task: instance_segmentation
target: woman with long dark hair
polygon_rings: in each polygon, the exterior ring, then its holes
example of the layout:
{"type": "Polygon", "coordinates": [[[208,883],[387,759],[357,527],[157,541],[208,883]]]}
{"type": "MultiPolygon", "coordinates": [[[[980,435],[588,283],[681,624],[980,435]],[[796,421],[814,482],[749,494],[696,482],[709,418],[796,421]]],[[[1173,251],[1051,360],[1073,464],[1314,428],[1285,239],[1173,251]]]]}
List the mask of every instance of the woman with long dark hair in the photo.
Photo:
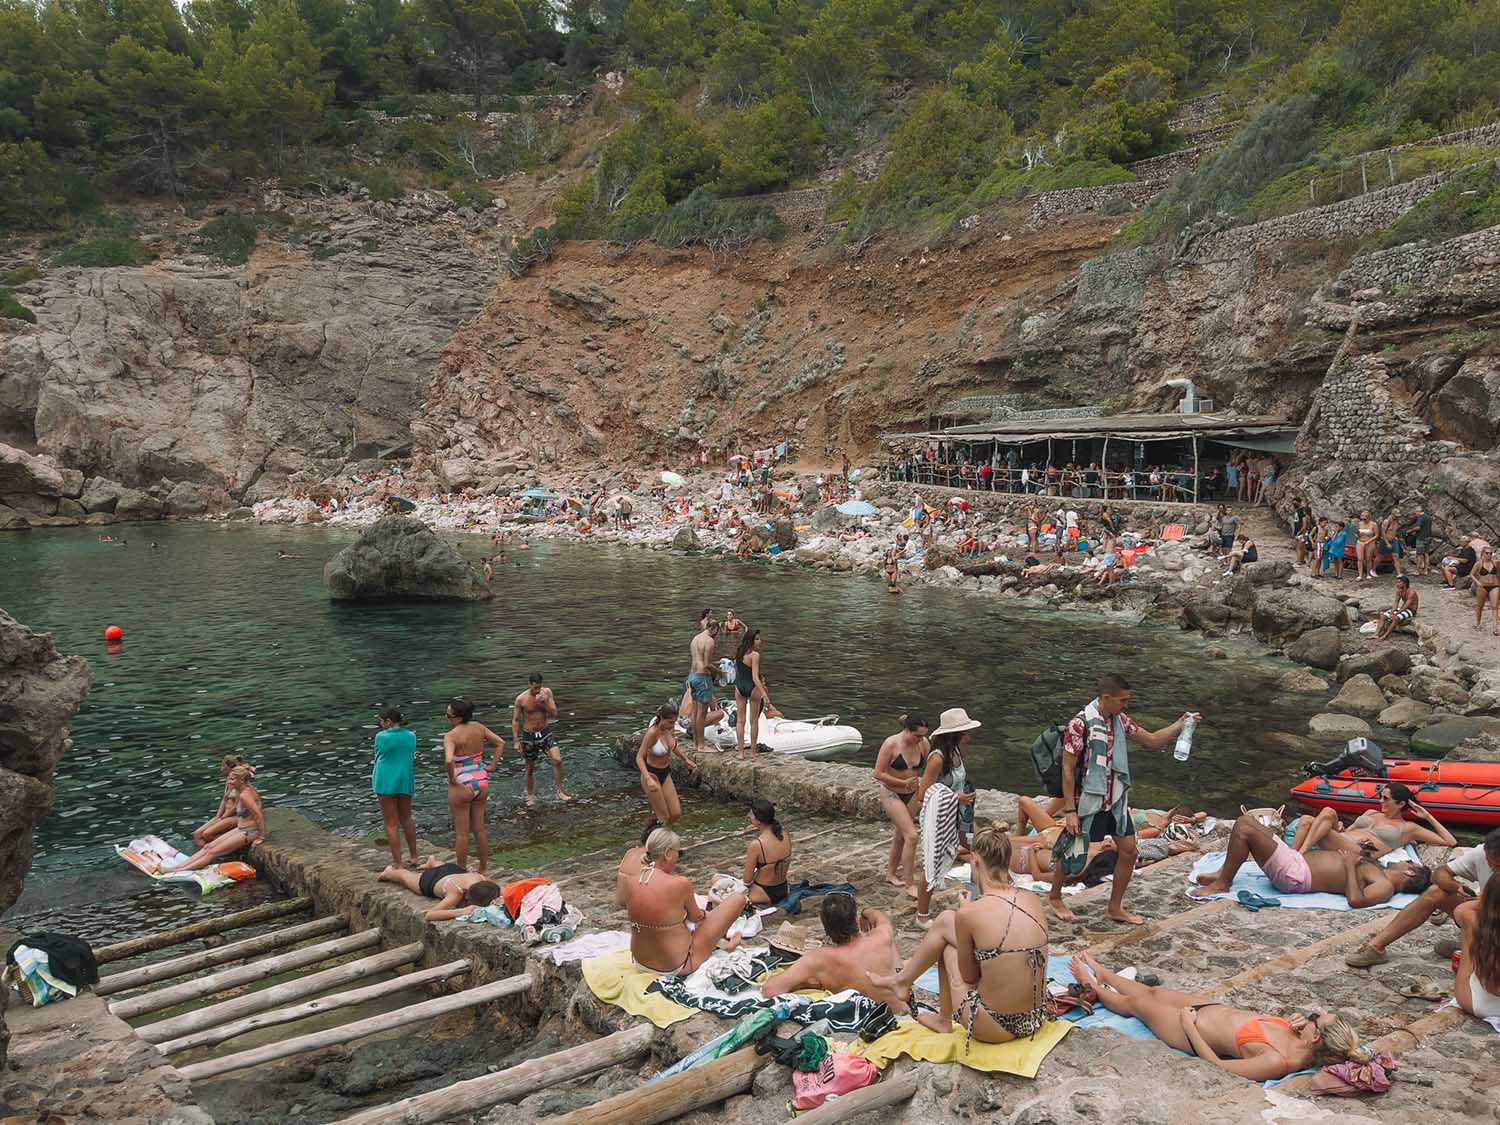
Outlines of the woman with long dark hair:
{"type": "Polygon", "coordinates": [[[1454,913],[1463,934],[1460,959],[1455,978],[1455,998],[1460,1008],[1482,1019],[1500,1018],[1500,874],[1491,874],[1477,903],[1466,903],[1454,913]]]}
{"type": "Polygon", "coordinates": [[[919,841],[918,850],[922,860],[923,877],[917,881],[917,923],[925,928],[931,921],[929,909],[931,896],[942,884],[961,849],[964,812],[969,812],[968,820],[971,824],[975,793],[967,790],[967,776],[961,750],[971,731],[980,727],[980,722],[971,719],[962,707],[942,711],[939,728],[932,733],[931,745],[912,804],[918,809],[919,841]]]}
{"type": "Polygon", "coordinates": [[[483,724],[474,721],[474,704],[466,699],[453,699],[446,707],[445,716],[451,728],[444,737],[444,760],[448,778],[448,802],[454,825],[456,864],[467,871],[469,836],[473,835],[476,845],[479,873],[486,874],[489,860],[485,810],[488,793],[488,772],[483,761],[486,744],[496,747],[489,769],[498,768],[506,741],[483,724]]]}
{"type": "Polygon", "coordinates": [[[1363,854],[1375,859],[1407,844],[1426,844],[1449,847],[1457,845],[1452,833],[1418,802],[1413,791],[1401,783],[1391,782],[1382,787],[1380,809],[1364,812],[1347,828],[1341,830],[1337,813],[1331,808],[1323,808],[1313,818],[1303,817],[1293,844],[1297,851],[1304,853],[1315,847],[1343,852],[1355,858],[1363,854]]]}
{"type": "Polygon", "coordinates": [[[775,712],[761,674],[761,632],[757,629],[747,629],[737,651],[735,661],[735,689],[737,706],[736,725],[736,748],[740,757],[747,757],[746,726],[748,721],[749,734],[748,745],[749,753],[755,753],[758,741],[759,722],[762,714],[774,716],[775,712]]]}
{"type": "Polygon", "coordinates": [[[750,902],[759,905],[775,904],[786,896],[788,885],[788,870],[792,847],[791,835],[785,831],[776,816],[776,806],[771,802],[758,798],[750,805],[750,822],[757,835],[747,850],[743,876],[750,902]]]}

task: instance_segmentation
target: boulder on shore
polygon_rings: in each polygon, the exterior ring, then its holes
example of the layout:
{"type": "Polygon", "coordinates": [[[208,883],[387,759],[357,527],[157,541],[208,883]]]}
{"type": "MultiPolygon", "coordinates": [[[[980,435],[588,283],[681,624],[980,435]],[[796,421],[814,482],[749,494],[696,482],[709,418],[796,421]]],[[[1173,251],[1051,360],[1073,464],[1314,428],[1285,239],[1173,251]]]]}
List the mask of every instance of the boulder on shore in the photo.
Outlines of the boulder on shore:
{"type": "Polygon", "coordinates": [[[1424,757],[1441,758],[1453,751],[1461,744],[1480,735],[1500,735],[1500,719],[1491,719],[1451,716],[1415,730],[1411,737],[1410,745],[1413,755],[1424,757]]]}
{"type": "Polygon", "coordinates": [[[1406,675],[1412,668],[1409,654],[1397,648],[1387,647],[1369,652],[1357,652],[1344,656],[1339,662],[1336,673],[1338,681],[1343,682],[1361,674],[1377,681],[1386,675],[1406,675]]]}
{"type": "Polygon", "coordinates": [[[672,549],[686,551],[697,551],[701,549],[702,545],[693,528],[689,526],[684,526],[678,530],[671,543],[672,549]]]}
{"type": "Polygon", "coordinates": [[[1433,713],[1433,709],[1430,705],[1402,696],[1378,713],[1376,721],[1382,726],[1404,731],[1415,730],[1427,722],[1433,713]]]}
{"type": "Polygon", "coordinates": [[[1329,690],[1329,686],[1320,676],[1304,669],[1292,669],[1282,674],[1277,681],[1277,688],[1282,691],[1298,694],[1326,694],[1329,690]]]}
{"type": "Polygon", "coordinates": [[[1344,644],[1344,632],[1335,626],[1323,626],[1305,632],[1286,644],[1283,651],[1288,658],[1299,663],[1326,670],[1332,670],[1337,666],[1344,644]]]}
{"type": "Polygon", "coordinates": [[[390,514],[365,530],[355,542],[341,551],[325,565],[324,581],[333,600],[377,601],[409,598],[474,601],[490,599],[492,592],[480,573],[451,545],[443,541],[422,522],[390,514]]]}
{"type": "Polygon", "coordinates": [[[1368,737],[1372,732],[1370,725],[1362,718],[1345,714],[1325,713],[1313,717],[1309,722],[1309,730],[1313,737],[1329,741],[1344,741],[1351,738],[1363,736],[1368,737]]]}
{"type": "Polygon", "coordinates": [[[1370,676],[1361,674],[1347,680],[1337,695],[1327,706],[1332,711],[1369,718],[1379,714],[1387,707],[1388,701],[1370,676]]]}
{"type": "Polygon", "coordinates": [[[1332,596],[1294,587],[1278,587],[1258,591],[1252,615],[1252,626],[1257,638],[1266,641],[1289,641],[1319,627],[1345,628],[1348,620],[1344,605],[1332,596]]]}
{"type": "MultiPolygon", "coordinates": [[[[87,695],[93,677],[83,657],[59,655],[51,635],[35,633],[0,609],[0,779],[0,914],[9,909],[18,899],[32,858],[33,829],[52,806],[54,769],[70,745],[67,726],[87,695]]],[[[0,1068],[4,1067],[5,1046],[9,1037],[0,1021],[0,1068]]]]}

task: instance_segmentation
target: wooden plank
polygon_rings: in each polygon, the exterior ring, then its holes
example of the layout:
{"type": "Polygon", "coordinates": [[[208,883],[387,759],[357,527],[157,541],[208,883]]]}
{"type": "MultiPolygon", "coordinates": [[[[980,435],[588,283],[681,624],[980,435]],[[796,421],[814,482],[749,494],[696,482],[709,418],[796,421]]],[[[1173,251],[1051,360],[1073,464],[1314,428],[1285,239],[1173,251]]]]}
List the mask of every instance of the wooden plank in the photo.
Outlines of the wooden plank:
{"type": "Polygon", "coordinates": [[[192,1032],[279,1007],[288,1002],[329,990],[349,981],[360,979],[419,960],[424,952],[423,943],[416,942],[354,961],[348,962],[254,992],[135,1028],[137,1036],[148,1042],[163,1043],[192,1032]]]}
{"type": "Polygon", "coordinates": [[[340,1125],[424,1125],[479,1111],[498,1104],[517,1100],[534,1092],[620,1064],[647,1053],[656,1030],[649,1024],[640,1024],[614,1033],[603,1038],[440,1089],[361,1112],[340,1120],[340,1125]]]}
{"type": "Polygon", "coordinates": [[[229,915],[204,920],[146,936],[104,946],[94,950],[96,962],[100,965],[254,924],[313,908],[311,897],[302,896],[278,902],[269,903],[229,915]]]}
{"type": "Polygon", "coordinates": [[[299,925],[277,930],[251,938],[135,969],[104,975],[95,988],[97,995],[109,995],[233,961],[347,928],[347,922],[339,916],[330,916],[299,925]]]}
{"type": "Polygon", "coordinates": [[[1389,923],[1391,915],[1369,920],[1362,924],[1329,936],[1309,945],[1256,965],[1236,975],[1210,985],[1206,991],[1209,995],[1223,995],[1236,988],[1248,985],[1297,967],[1327,952],[1375,935],[1389,923]]]}
{"type": "Polygon", "coordinates": [[[438,997],[347,1024],[287,1039],[225,1056],[183,1066],[178,1070],[188,1079],[194,1081],[349,1042],[371,1035],[431,1019],[441,1015],[529,990],[534,982],[529,974],[521,974],[484,985],[438,997]]]}
{"type": "Polygon", "coordinates": [[[726,1056],[705,1063],[679,1074],[615,1096],[556,1118],[550,1125],[655,1125],[748,1091],[758,1070],[770,1061],[770,1055],[759,1055],[752,1049],[741,1049],[726,1056]]]}
{"type": "Polygon", "coordinates": [[[371,928],[349,936],[334,939],[217,972],[189,981],[148,992],[141,995],[111,1002],[108,1007],[111,1013],[121,1018],[127,1018],[159,1010],[331,958],[377,945],[382,937],[379,928],[371,928]]]}
{"type": "Polygon", "coordinates": [[[914,1069],[902,1075],[879,1081],[874,1084],[837,1097],[810,1111],[798,1115],[799,1125],[828,1125],[832,1123],[849,1121],[865,1113],[909,1100],[916,1093],[918,1086],[918,1072],[914,1069]]]}
{"type": "Polygon", "coordinates": [[[208,1028],[179,1038],[159,1043],[156,1048],[163,1054],[171,1054],[197,1047],[214,1045],[250,1032],[295,1021],[358,1004],[387,995],[450,978],[468,970],[468,960],[456,960],[445,964],[396,976],[392,979],[363,987],[335,993],[291,1006],[279,1008],[208,1028]]]}

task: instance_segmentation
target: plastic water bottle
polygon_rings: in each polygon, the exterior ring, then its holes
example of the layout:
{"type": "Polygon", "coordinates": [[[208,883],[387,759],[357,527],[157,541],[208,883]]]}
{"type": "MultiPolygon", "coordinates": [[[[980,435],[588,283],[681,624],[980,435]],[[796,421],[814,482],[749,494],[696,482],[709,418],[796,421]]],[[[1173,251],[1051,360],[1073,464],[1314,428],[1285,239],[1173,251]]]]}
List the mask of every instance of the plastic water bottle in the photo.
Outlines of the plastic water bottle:
{"type": "Polygon", "coordinates": [[[1180,762],[1188,760],[1191,753],[1193,736],[1196,724],[1196,716],[1190,713],[1184,718],[1182,728],[1176,740],[1174,752],[1174,758],[1180,762]]]}

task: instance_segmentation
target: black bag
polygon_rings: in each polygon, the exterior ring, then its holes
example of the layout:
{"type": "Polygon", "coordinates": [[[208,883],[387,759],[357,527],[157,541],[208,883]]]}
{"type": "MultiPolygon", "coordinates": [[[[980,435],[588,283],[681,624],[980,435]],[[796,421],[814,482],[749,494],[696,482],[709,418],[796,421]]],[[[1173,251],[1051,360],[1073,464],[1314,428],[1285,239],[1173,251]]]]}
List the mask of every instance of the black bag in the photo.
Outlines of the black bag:
{"type": "Polygon", "coordinates": [[[1051,797],[1059,798],[1064,795],[1061,782],[1063,759],[1062,743],[1065,727],[1054,723],[1037,736],[1031,747],[1031,757],[1046,794],[1051,797]]]}
{"type": "Polygon", "coordinates": [[[26,934],[11,946],[6,957],[7,964],[15,964],[14,952],[17,946],[23,945],[45,952],[48,956],[49,971],[60,980],[79,988],[83,988],[97,983],[99,979],[96,959],[90,946],[80,939],[68,935],[49,932],[26,934]]]}

